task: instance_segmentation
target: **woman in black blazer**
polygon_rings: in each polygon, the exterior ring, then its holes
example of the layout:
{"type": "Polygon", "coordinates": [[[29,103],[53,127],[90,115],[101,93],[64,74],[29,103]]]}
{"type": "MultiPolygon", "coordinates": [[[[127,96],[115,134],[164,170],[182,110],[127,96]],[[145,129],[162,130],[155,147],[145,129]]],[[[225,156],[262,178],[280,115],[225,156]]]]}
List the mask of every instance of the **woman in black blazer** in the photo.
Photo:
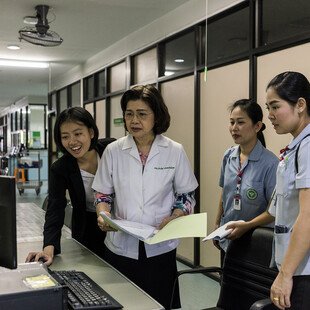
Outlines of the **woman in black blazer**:
{"type": "Polygon", "coordinates": [[[58,148],[64,155],[52,164],[49,174],[49,180],[48,203],[45,217],[43,250],[40,252],[30,252],[26,258],[26,262],[43,260],[47,266],[52,264],[54,255],[61,253],[60,238],[61,240],[61,230],[64,224],[65,210],[67,204],[66,191],[68,190],[72,206],[72,237],[81,243],[99,256],[103,258],[103,253],[105,233],[98,228],[96,212],[93,203],[94,198],[91,186],[98,164],[98,162],[106,146],[116,139],[110,138],[102,139],[98,140],[98,129],[93,118],[89,112],[83,108],[79,107],[72,107],[61,112],[56,121],[54,129],[54,136],[55,142],[58,148]]]}

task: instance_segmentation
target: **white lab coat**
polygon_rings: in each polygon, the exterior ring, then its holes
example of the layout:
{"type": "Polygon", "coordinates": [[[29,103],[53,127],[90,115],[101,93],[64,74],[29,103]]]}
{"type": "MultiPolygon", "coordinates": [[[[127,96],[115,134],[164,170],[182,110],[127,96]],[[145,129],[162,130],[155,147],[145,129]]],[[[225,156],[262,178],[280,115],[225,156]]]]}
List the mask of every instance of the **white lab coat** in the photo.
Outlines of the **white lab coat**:
{"type": "MultiPolygon", "coordinates": [[[[114,204],[112,208],[112,214],[117,219],[123,219],[142,223],[157,226],[161,223],[163,219],[171,214],[175,199],[175,193],[187,193],[195,190],[198,185],[190,164],[182,145],[162,135],[157,135],[153,143],[143,171],[143,167],[140,158],[136,144],[132,136],[128,135],[108,145],[102,157],[92,186],[95,191],[107,194],[115,193],[114,204]]],[[[109,232],[105,240],[105,244],[110,250],[116,254],[136,259],[138,259],[138,246],[139,240],[121,232],[109,232]]],[[[147,257],[155,256],[172,250],[176,248],[179,242],[178,240],[170,240],[159,244],[151,245],[145,244],[146,253],[147,257]]]]}

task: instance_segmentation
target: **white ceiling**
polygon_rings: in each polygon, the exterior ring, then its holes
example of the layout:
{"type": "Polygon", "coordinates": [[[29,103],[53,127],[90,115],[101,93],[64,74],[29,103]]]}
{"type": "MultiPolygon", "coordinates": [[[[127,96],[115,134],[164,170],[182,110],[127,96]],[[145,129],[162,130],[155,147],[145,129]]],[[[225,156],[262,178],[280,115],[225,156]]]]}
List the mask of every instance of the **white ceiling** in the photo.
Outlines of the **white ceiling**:
{"type": "MultiPolygon", "coordinates": [[[[48,61],[53,63],[53,77],[61,75],[70,69],[84,62],[89,58],[138,29],[148,24],[190,0],[44,0],[40,1],[34,0],[0,0],[0,59],[48,61]],[[47,17],[49,21],[55,19],[50,25],[50,30],[57,32],[65,40],[59,47],[41,47],[24,41],[20,42],[18,31],[27,25],[23,23],[23,17],[36,15],[34,7],[39,4],[45,4],[51,6],[47,17]],[[17,44],[22,48],[17,51],[12,51],[6,48],[10,44],[17,44]]],[[[24,96],[46,96],[48,91],[49,69],[27,69],[0,67],[0,109],[9,106],[24,96]]]]}

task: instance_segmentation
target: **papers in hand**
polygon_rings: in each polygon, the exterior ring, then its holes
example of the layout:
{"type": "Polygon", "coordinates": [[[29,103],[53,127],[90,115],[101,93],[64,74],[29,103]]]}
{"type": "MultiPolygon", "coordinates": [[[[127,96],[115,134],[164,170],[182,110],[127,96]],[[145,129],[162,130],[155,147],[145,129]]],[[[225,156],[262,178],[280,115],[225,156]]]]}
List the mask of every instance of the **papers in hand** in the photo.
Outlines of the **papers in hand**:
{"type": "Polygon", "coordinates": [[[221,226],[215,230],[202,240],[203,241],[211,240],[212,239],[219,240],[223,238],[224,238],[231,233],[233,229],[231,228],[226,230],[226,227],[231,224],[233,223],[244,222],[243,220],[239,220],[237,221],[230,221],[225,224],[221,226]]]}
{"type": "Polygon", "coordinates": [[[100,212],[100,214],[106,223],[108,223],[110,227],[111,227],[117,230],[122,231],[131,235],[143,241],[151,237],[157,232],[156,228],[150,225],[125,220],[121,220],[113,219],[108,216],[107,216],[105,212],[100,212]]]}
{"type": "Polygon", "coordinates": [[[149,244],[153,244],[168,240],[173,239],[188,237],[202,237],[206,236],[207,232],[207,214],[205,213],[194,214],[180,217],[173,220],[168,223],[165,227],[158,231],[155,227],[149,225],[125,220],[120,220],[112,219],[105,214],[104,212],[100,212],[100,214],[107,223],[113,228],[120,231],[124,232],[149,244]]]}

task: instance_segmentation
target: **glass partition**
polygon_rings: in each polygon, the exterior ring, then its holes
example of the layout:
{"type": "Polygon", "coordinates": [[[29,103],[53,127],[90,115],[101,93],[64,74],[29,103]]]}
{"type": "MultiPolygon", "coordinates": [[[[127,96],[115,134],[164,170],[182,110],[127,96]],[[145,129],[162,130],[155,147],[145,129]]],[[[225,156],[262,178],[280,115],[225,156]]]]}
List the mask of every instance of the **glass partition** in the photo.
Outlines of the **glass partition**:
{"type": "Polygon", "coordinates": [[[68,107],[67,92],[67,88],[65,88],[61,90],[60,93],[59,97],[60,101],[60,106],[59,104],[60,109],[59,112],[61,112],[67,108],[68,107]]]}
{"type": "Polygon", "coordinates": [[[79,81],[71,86],[71,105],[72,107],[77,106],[81,106],[81,92],[80,87],[81,85],[79,81]]]}
{"type": "Polygon", "coordinates": [[[150,82],[154,82],[157,78],[158,74],[157,57],[157,52],[155,48],[148,51],[138,55],[134,57],[134,84],[145,84],[150,82]]]}
{"type": "Polygon", "coordinates": [[[208,64],[219,62],[249,51],[249,23],[250,19],[249,14],[249,7],[245,7],[231,14],[221,18],[213,21],[208,24],[207,46],[208,54],[208,64]]]}
{"type": "Polygon", "coordinates": [[[110,68],[110,92],[120,91],[121,90],[126,89],[126,63],[124,62],[122,62],[110,68]]]}
{"type": "Polygon", "coordinates": [[[57,93],[55,92],[51,94],[51,100],[49,110],[57,111],[57,93]]]}
{"type": "Polygon", "coordinates": [[[304,35],[310,33],[310,19],[309,15],[310,9],[310,0],[275,0],[271,1],[262,1],[262,28],[261,45],[265,45],[296,36],[304,35]],[[276,13],[276,19],[275,16],[275,11],[276,13]]]}
{"type": "Polygon", "coordinates": [[[195,64],[195,57],[196,53],[195,46],[195,33],[196,32],[192,31],[184,35],[166,43],[164,47],[164,75],[169,76],[186,70],[193,69],[195,64]]]}
{"type": "Polygon", "coordinates": [[[89,100],[94,98],[94,76],[92,75],[83,79],[84,95],[84,100],[89,100]]]}
{"type": "Polygon", "coordinates": [[[105,74],[105,70],[102,71],[96,74],[96,97],[101,97],[105,95],[106,93],[106,87],[105,74]]]}

